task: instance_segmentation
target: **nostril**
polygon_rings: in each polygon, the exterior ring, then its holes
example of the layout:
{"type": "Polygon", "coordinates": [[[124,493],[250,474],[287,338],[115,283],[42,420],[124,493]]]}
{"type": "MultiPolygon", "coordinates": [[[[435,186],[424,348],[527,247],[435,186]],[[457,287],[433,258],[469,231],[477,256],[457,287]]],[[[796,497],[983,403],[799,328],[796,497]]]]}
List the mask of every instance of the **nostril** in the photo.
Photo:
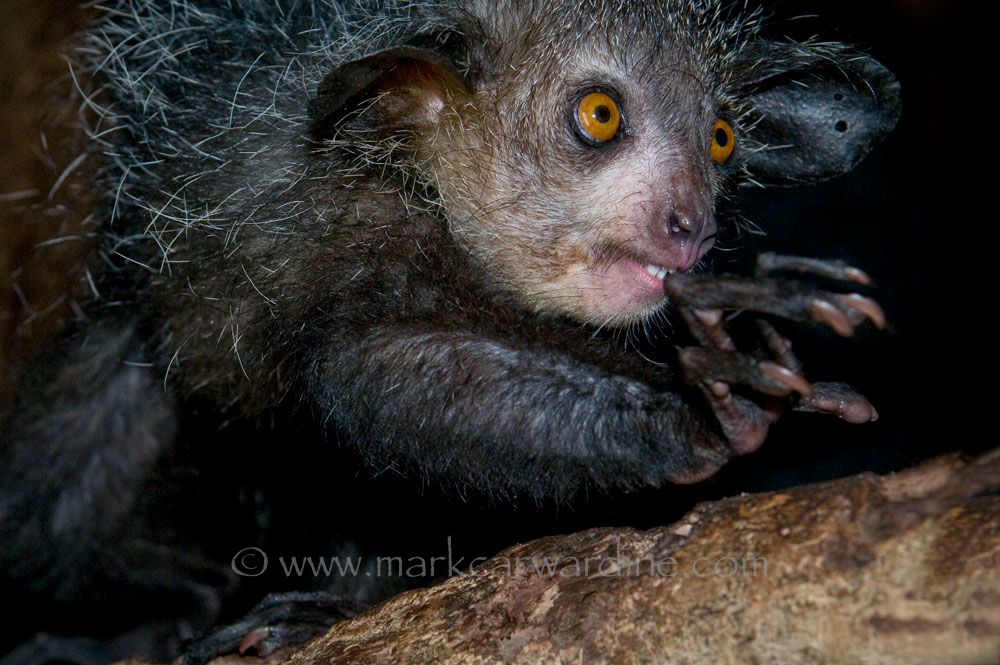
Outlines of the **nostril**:
{"type": "Polygon", "coordinates": [[[666,223],[668,233],[679,233],[683,231],[690,233],[692,229],[691,226],[691,222],[685,217],[681,217],[674,213],[670,213],[667,218],[666,223]]]}

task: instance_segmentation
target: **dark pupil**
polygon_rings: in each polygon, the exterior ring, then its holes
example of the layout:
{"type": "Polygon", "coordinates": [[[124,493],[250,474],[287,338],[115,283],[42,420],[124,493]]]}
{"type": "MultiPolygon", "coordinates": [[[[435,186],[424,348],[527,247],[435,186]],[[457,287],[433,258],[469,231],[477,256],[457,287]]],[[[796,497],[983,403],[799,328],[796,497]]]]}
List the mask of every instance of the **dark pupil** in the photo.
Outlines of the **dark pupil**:
{"type": "Polygon", "coordinates": [[[610,121],[611,117],[611,111],[606,105],[602,105],[595,108],[593,114],[595,119],[600,123],[606,123],[610,121]]]}
{"type": "Polygon", "coordinates": [[[715,137],[716,143],[721,147],[725,147],[728,142],[728,137],[725,131],[721,128],[716,130],[715,137]]]}

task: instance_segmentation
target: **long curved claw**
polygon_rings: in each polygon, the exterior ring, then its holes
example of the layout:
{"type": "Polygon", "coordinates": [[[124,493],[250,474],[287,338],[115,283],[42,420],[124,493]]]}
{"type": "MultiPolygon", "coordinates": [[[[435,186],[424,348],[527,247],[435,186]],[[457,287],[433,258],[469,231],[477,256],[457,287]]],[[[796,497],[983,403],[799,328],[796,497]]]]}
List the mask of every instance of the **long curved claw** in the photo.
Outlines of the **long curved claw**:
{"type": "Polygon", "coordinates": [[[886,317],[884,312],[877,302],[872,299],[857,293],[852,293],[838,297],[842,304],[846,307],[860,312],[871,321],[880,329],[884,329],[886,325],[886,317]]]}
{"type": "Polygon", "coordinates": [[[827,300],[815,299],[810,307],[810,313],[813,319],[825,323],[842,336],[847,337],[853,335],[854,327],[847,315],[827,300]]]}
{"type": "Polygon", "coordinates": [[[774,381],[783,383],[793,390],[803,395],[810,395],[813,391],[811,384],[801,375],[787,368],[770,361],[764,361],[759,363],[758,368],[761,374],[774,381]]]}

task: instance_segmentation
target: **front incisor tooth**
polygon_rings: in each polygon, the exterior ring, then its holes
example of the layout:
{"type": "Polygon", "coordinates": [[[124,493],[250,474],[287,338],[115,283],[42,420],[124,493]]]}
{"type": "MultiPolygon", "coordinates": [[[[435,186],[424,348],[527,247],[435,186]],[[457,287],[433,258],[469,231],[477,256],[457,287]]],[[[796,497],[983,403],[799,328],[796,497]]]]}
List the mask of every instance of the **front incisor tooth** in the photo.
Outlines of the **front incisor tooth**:
{"type": "Polygon", "coordinates": [[[671,274],[675,271],[659,267],[651,264],[644,267],[645,271],[655,278],[662,280],[667,274],[671,274]]]}

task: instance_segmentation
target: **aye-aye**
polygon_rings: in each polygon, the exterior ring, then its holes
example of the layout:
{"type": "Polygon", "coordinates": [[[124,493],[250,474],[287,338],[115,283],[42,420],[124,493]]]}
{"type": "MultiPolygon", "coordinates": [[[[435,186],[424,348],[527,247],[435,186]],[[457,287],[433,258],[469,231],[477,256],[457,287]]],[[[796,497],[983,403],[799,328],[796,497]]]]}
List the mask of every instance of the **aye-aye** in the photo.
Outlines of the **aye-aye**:
{"type": "MultiPolygon", "coordinates": [[[[825,323],[846,335],[865,318],[882,323],[879,306],[861,294],[826,291],[773,273],[794,271],[863,285],[865,273],[840,263],[764,255],[753,278],[715,277],[699,269],[717,237],[716,202],[737,183],[786,185],[821,180],[849,170],[894,126],[899,113],[898,83],[880,63],[839,43],[774,41],[761,36],[760,17],[712,0],[329,2],[306,0],[113,0],[74,49],[75,72],[97,83],[81,103],[91,111],[91,151],[101,155],[98,253],[91,269],[93,302],[62,344],[29,378],[7,421],[0,466],[0,561],[7,580],[62,602],[107,597],[141,577],[169,591],[180,554],[132,516],[164,502],[162,479],[226,440],[271,441],[278,457],[289,440],[309,437],[352,448],[371,465],[470,495],[564,501],[583,488],[618,490],[705,479],[732,457],[758,448],[778,414],[791,409],[830,413],[855,423],[875,417],[869,402],[843,384],[810,383],[772,319],[825,323]],[[678,349],[669,363],[654,363],[636,349],[650,329],[673,329],[678,349]],[[724,313],[737,309],[755,323],[753,345],[738,350],[724,313]]],[[[204,607],[215,608],[212,583],[199,588],[204,607]]]]}

